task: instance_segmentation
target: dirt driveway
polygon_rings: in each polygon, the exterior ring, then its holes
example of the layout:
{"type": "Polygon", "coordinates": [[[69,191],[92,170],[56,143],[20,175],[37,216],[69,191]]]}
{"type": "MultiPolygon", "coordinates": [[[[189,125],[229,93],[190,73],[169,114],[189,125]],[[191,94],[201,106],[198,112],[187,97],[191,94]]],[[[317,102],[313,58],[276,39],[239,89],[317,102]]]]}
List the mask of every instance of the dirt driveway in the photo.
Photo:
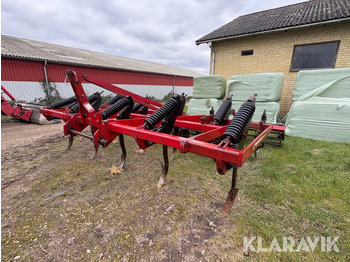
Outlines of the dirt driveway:
{"type": "Polygon", "coordinates": [[[63,136],[63,122],[50,124],[42,125],[14,120],[9,120],[1,123],[1,149],[4,150],[13,147],[28,145],[33,143],[37,140],[47,138],[54,136],[63,136]]]}

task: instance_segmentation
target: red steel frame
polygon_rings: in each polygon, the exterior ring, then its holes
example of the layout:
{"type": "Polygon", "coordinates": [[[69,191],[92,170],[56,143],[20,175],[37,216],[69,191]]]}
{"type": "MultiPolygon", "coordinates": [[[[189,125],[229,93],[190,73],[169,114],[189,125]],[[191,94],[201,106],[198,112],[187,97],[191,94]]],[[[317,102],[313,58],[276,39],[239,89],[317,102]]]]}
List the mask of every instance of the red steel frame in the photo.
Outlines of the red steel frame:
{"type": "Polygon", "coordinates": [[[131,114],[130,119],[120,120],[116,120],[114,115],[106,120],[102,120],[101,109],[96,113],[89,103],[82,85],[83,82],[88,82],[99,86],[117,94],[124,96],[129,95],[137,102],[147,106],[151,109],[155,110],[159,108],[161,104],[137,95],[115,86],[94,78],[68,69],[66,73],[69,79],[80,106],[80,112],[73,115],[69,113],[68,109],[57,109],[43,108],[39,111],[47,118],[57,117],[62,119],[66,122],[64,126],[64,133],[71,136],[82,135],[89,138],[94,141],[95,149],[100,145],[104,147],[108,146],[118,135],[125,135],[133,137],[141,149],[146,149],[150,143],[146,143],[146,141],[172,147],[177,149],[182,153],[193,153],[214,159],[216,163],[218,173],[222,175],[226,173],[228,164],[234,165],[235,169],[242,166],[245,161],[253,154],[264,141],[271,131],[276,131],[284,133],[284,126],[281,126],[259,122],[251,122],[250,128],[260,129],[260,134],[241,150],[232,148],[222,144],[218,145],[210,142],[222,136],[228,126],[219,126],[208,123],[203,123],[203,117],[211,117],[200,115],[183,115],[178,117],[175,123],[175,127],[200,131],[200,134],[188,138],[144,129],[143,123],[146,116],[138,114],[131,114]],[[81,132],[90,125],[94,131],[93,136],[85,135],[81,132]]]}
{"type": "MultiPolygon", "coordinates": [[[[17,119],[28,121],[30,121],[30,118],[33,112],[32,110],[26,109],[23,108],[22,105],[18,104],[18,106],[14,107],[12,107],[10,103],[1,95],[1,112],[6,115],[11,116],[17,119]]],[[[4,87],[1,84],[1,89],[11,100],[16,101],[15,97],[4,87]]]]}
{"type": "MultiPolygon", "coordinates": [[[[215,160],[218,168],[222,170],[226,163],[234,164],[240,167],[259,146],[265,139],[271,131],[284,131],[284,127],[270,124],[263,124],[262,127],[263,132],[252,141],[242,150],[230,148],[225,148],[208,142],[222,136],[227,127],[201,123],[201,119],[204,115],[184,115],[177,118],[174,126],[205,132],[201,134],[187,138],[166,134],[144,129],[143,124],[144,120],[147,116],[135,114],[131,114],[131,119],[121,120],[110,119],[102,121],[101,111],[95,112],[89,103],[82,85],[84,81],[97,85],[110,91],[123,96],[132,96],[135,101],[147,106],[152,109],[158,108],[162,105],[158,103],[102,81],[71,70],[67,70],[67,75],[71,81],[72,87],[80,105],[80,112],[71,116],[67,110],[61,110],[45,108],[39,110],[46,118],[57,117],[66,120],[64,128],[65,135],[69,135],[72,129],[79,132],[83,131],[88,126],[93,126],[97,130],[94,134],[94,142],[96,147],[100,144],[106,148],[119,134],[121,134],[133,137],[142,150],[148,148],[144,141],[148,141],[172,147],[178,149],[182,153],[190,152],[211,158],[215,160]]],[[[252,128],[259,128],[259,123],[253,121],[250,126],[252,128]]]]}

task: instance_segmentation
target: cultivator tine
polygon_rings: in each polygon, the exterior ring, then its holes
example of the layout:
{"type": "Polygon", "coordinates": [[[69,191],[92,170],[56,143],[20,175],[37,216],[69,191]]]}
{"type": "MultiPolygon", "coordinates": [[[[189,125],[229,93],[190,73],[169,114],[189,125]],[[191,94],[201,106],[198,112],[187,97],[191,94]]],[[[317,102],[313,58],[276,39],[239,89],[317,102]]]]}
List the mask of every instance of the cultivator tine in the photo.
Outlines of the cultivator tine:
{"type": "MultiPolygon", "coordinates": [[[[179,127],[174,126],[173,129],[173,130],[172,134],[176,136],[179,136],[179,127]]],[[[175,148],[173,148],[171,158],[170,156],[170,161],[174,160],[175,158],[177,149],[175,148]]]]}
{"type": "Polygon", "coordinates": [[[223,216],[227,216],[230,212],[232,208],[233,204],[238,192],[238,188],[236,188],[237,169],[238,169],[236,165],[233,168],[231,187],[231,188],[228,194],[226,201],[222,210],[222,214],[223,216]]]}
{"type": "Polygon", "coordinates": [[[71,147],[73,143],[74,137],[74,135],[73,134],[69,134],[69,139],[67,148],[64,150],[69,150],[71,147]]]}
{"type": "Polygon", "coordinates": [[[173,148],[171,158],[170,156],[170,161],[174,160],[176,155],[177,149],[175,148],[173,148]]]}
{"type": "Polygon", "coordinates": [[[124,140],[124,136],[121,134],[119,134],[119,142],[122,150],[121,161],[119,168],[122,170],[126,170],[126,150],[124,140]]]}
{"type": "Polygon", "coordinates": [[[166,178],[169,166],[168,151],[168,146],[164,145],[163,146],[163,152],[164,166],[162,163],[162,172],[161,176],[157,185],[157,188],[160,189],[165,183],[166,178]]]}
{"type": "Polygon", "coordinates": [[[96,155],[98,152],[99,146],[94,146],[94,151],[92,156],[91,159],[94,159],[96,155]]]}

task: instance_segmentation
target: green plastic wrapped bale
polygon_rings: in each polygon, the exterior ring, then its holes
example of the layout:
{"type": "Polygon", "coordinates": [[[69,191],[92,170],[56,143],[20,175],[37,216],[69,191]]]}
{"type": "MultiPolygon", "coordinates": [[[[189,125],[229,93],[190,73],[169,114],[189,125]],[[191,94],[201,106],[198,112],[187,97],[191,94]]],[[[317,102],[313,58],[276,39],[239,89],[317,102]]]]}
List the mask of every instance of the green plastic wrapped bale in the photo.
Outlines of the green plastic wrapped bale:
{"type": "Polygon", "coordinates": [[[312,70],[300,71],[297,76],[293,92],[293,101],[298,101],[305,100],[311,97],[318,96],[318,97],[341,98],[350,98],[350,68],[342,68],[340,69],[334,69],[312,70]]]}
{"type": "MultiPolygon", "coordinates": [[[[280,103],[278,102],[255,102],[255,106],[256,108],[253,117],[252,121],[257,122],[261,121],[260,120],[264,110],[266,110],[266,114],[267,118],[266,122],[274,124],[277,123],[280,110],[280,103]]],[[[235,109],[236,113],[238,111],[240,107],[244,102],[242,101],[232,101],[232,109],[235,109]]],[[[232,119],[232,116],[230,116],[230,119],[232,119]]]]}
{"type": "Polygon", "coordinates": [[[209,113],[212,107],[213,107],[215,111],[215,113],[220,106],[221,106],[222,102],[222,100],[216,99],[197,99],[193,98],[189,100],[188,106],[187,113],[193,115],[209,115],[209,113]]]}
{"type": "Polygon", "coordinates": [[[299,137],[335,142],[343,142],[350,143],[350,98],[330,98],[314,97],[307,100],[294,102],[289,112],[286,124],[286,129],[285,131],[288,136],[299,137]]]}
{"type": "Polygon", "coordinates": [[[231,76],[227,83],[226,97],[227,96],[233,95],[233,100],[238,101],[245,101],[250,96],[254,95],[255,93],[258,95],[256,101],[263,102],[278,102],[281,97],[281,93],[283,85],[284,78],[284,74],[280,73],[261,73],[257,74],[239,75],[231,76]]]}
{"type": "Polygon", "coordinates": [[[212,99],[216,98],[217,99],[221,99],[225,96],[226,88],[226,80],[222,77],[218,75],[210,75],[208,76],[200,76],[194,77],[193,82],[193,98],[200,99],[212,99]]]}

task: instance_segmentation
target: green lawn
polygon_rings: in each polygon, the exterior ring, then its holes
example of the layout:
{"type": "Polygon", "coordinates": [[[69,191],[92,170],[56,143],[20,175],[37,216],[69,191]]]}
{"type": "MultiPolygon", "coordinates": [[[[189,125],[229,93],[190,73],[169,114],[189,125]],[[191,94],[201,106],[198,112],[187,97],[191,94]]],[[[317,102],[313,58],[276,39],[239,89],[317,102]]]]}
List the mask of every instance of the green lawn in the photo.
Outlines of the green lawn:
{"type": "MultiPolygon", "coordinates": [[[[258,152],[258,161],[248,161],[246,166],[242,168],[240,185],[247,202],[245,209],[245,215],[241,219],[241,232],[248,237],[259,236],[263,239],[264,247],[268,247],[275,236],[282,249],[283,237],[293,237],[298,244],[302,238],[329,237],[340,237],[336,243],[341,252],[321,252],[321,244],[316,245],[315,252],[286,252],[282,253],[276,252],[257,253],[250,255],[258,260],[273,260],[277,258],[289,261],[303,260],[308,261],[348,261],[350,257],[350,174],[350,144],[333,143],[297,138],[287,137],[281,148],[271,147],[266,147],[258,152]]],[[[256,248],[258,242],[254,242],[256,248]]]]}

